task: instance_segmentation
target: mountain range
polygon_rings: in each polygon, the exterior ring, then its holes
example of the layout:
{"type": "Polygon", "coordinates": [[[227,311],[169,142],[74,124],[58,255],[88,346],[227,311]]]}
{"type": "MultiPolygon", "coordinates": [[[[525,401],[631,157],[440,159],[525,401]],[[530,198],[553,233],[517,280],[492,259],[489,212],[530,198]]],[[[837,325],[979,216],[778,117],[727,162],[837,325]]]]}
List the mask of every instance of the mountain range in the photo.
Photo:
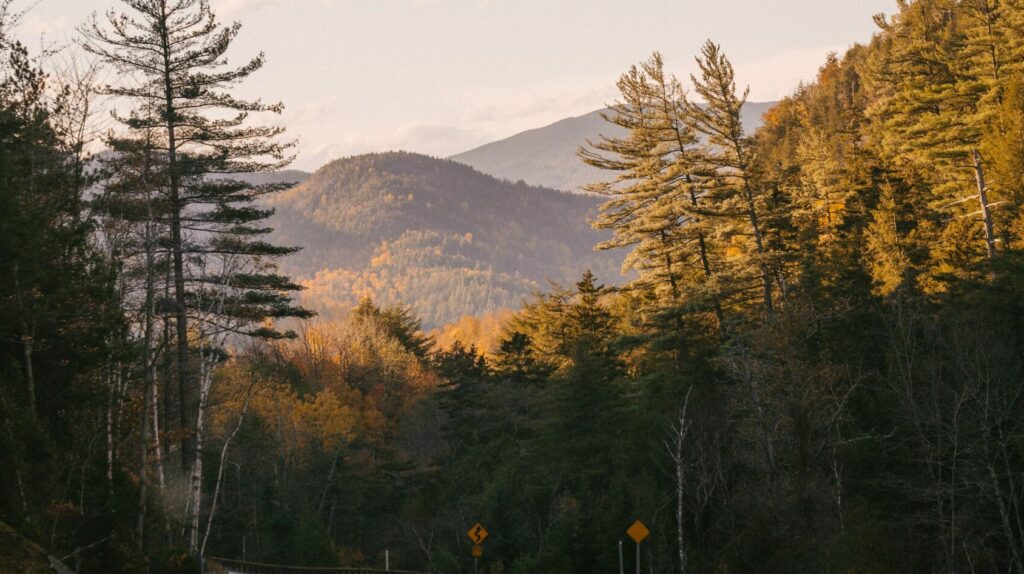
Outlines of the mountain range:
{"type": "MultiPolygon", "coordinates": [[[[608,177],[598,169],[583,163],[576,155],[577,149],[588,140],[595,141],[603,135],[610,137],[622,137],[624,129],[606,121],[601,115],[611,111],[606,108],[580,116],[563,119],[547,126],[523,132],[450,157],[450,159],[473,167],[484,173],[512,181],[521,180],[528,184],[568,191],[578,191],[584,185],[608,177]]],[[[743,122],[748,134],[752,133],[761,125],[763,114],[776,104],[772,102],[762,103],[748,102],[743,109],[743,122]]]]}
{"type": "MultiPolygon", "coordinates": [[[[606,284],[620,283],[623,252],[597,252],[593,247],[608,236],[589,226],[604,198],[570,191],[606,176],[576,159],[576,148],[586,140],[615,134],[597,111],[520,134],[447,159],[405,152],[369,154],[335,160],[312,174],[293,171],[247,177],[255,183],[298,183],[268,200],[276,212],[271,222],[276,244],[302,246],[303,250],[284,259],[281,269],[305,285],[301,303],[328,316],[345,312],[367,295],[380,304],[408,304],[428,329],[506,308],[516,308],[531,292],[549,287],[549,281],[568,286],[589,268],[606,284]]],[[[749,104],[745,111],[748,128],[754,130],[770,104],[749,104]]]]}
{"type": "Polygon", "coordinates": [[[305,181],[275,196],[270,202],[276,211],[271,222],[277,244],[303,246],[303,250],[284,259],[282,269],[305,285],[302,303],[328,315],[349,310],[362,296],[370,296],[380,304],[409,304],[429,328],[469,316],[517,306],[531,292],[546,287],[549,280],[568,285],[589,268],[608,282],[618,281],[623,254],[593,251],[605,234],[591,229],[587,221],[596,215],[600,198],[500,180],[453,161],[404,152],[392,152],[339,159],[323,167],[305,181]]]}

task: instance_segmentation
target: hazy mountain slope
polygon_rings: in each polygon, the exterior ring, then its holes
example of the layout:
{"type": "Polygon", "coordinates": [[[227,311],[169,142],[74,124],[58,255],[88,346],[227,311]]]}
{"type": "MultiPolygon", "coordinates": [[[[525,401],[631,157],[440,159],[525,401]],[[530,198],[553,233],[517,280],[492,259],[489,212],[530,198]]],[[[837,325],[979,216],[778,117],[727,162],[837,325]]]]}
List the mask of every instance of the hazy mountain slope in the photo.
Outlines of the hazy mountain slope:
{"type": "Polygon", "coordinates": [[[485,313],[517,304],[533,290],[544,286],[547,279],[565,283],[573,282],[589,267],[609,284],[618,280],[622,255],[592,251],[604,235],[591,229],[586,221],[595,215],[599,199],[502,181],[455,162],[409,153],[384,153],[345,158],[326,165],[301,184],[274,197],[270,202],[277,211],[272,221],[275,243],[304,246],[303,251],[285,259],[284,270],[306,283],[305,303],[328,312],[347,309],[362,295],[371,295],[381,303],[409,303],[430,327],[452,321],[464,315],[485,313]]]}
{"type": "Polygon", "coordinates": [[[298,184],[307,180],[311,177],[310,173],[299,170],[282,170],[282,171],[263,173],[248,173],[234,174],[229,177],[236,179],[255,185],[276,184],[298,184]]]}
{"type": "MultiPolygon", "coordinates": [[[[601,113],[608,110],[598,110],[582,116],[564,119],[548,126],[527,131],[474,149],[451,157],[455,161],[471,166],[480,171],[510,181],[522,180],[528,184],[577,192],[582,185],[600,180],[608,175],[581,162],[576,155],[576,149],[588,139],[597,140],[601,135],[616,136],[621,135],[621,129],[607,122],[601,117],[601,113]]],[[[745,126],[750,134],[761,125],[763,114],[775,103],[748,103],[743,110],[745,126]]]]}

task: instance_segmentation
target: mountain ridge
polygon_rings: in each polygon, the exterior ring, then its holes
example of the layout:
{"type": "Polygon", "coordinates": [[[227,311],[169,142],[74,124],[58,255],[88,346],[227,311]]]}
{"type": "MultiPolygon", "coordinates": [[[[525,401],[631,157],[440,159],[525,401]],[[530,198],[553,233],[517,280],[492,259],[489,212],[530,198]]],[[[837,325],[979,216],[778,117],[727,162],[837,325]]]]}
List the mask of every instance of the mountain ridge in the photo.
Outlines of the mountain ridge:
{"type": "Polygon", "coordinates": [[[533,291],[543,288],[548,281],[570,284],[589,267],[607,283],[617,283],[623,255],[593,250],[606,233],[591,229],[587,221],[596,216],[600,198],[500,180],[455,161],[407,152],[387,152],[346,157],[330,162],[301,183],[270,198],[267,203],[276,210],[271,223],[275,243],[304,246],[303,250],[283,260],[282,269],[308,288],[302,302],[330,314],[347,310],[361,297],[369,296],[383,304],[409,304],[429,327],[452,322],[465,315],[481,315],[517,305],[533,291]]]}
{"type": "MultiPolygon", "coordinates": [[[[548,125],[524,131],[452,156],[448,158],[498,178],[513,181],[523,180],[527,184],[577,193],[583,185],[606,179],[607,174],[580,161],[576,155],[577,148],[588,140],[596,140],[602,136],[619,137],[625,134],[625,130],[604,120],[600,114],[610,112],[608,107],[580,115],[562,119],[548,125]]],[[[743,111],[743,122],[748,134],[752,134],[762,123],[762,115],[778,102],[748,102],[743,111]]]]}

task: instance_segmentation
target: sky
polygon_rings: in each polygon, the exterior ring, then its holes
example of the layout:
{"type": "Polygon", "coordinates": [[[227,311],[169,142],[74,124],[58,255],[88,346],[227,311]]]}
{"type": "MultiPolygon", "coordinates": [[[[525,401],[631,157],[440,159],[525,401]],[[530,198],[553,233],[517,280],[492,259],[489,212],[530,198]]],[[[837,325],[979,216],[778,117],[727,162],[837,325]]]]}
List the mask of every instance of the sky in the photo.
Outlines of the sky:
{"type": "MultiPolygon", "coordinates": [[[[875,29],[873,14],[894,12],[895,0],[210,0],[215,12],[225,21],[241,21],[243,30],[228,55],[238,64],[262,51],[267,55],[267,66],[236,89],[239,95],[283,102],[287,106],[280,120],[299,141],[295,168],[312,170],[335,158],[369,152],[400,149],[444,157],[565,118],[587,113],[615,100],[618,75],[656,50],[664,54],[667,70],[685,79],[695,70],[694,57],[708,38],[720,44],[734,64],[740,85],[749,85],[752,101],[774,101],[789,94],[803,81],[810,81],[829,52],[842,52],[854,43],[869,41],[875,29]]],[[[30,47],[72,45],[79,25],[93,13],[126,6],[119,0],[16,0],[16,6],[31,7],[18,32],[30,47]]]]}

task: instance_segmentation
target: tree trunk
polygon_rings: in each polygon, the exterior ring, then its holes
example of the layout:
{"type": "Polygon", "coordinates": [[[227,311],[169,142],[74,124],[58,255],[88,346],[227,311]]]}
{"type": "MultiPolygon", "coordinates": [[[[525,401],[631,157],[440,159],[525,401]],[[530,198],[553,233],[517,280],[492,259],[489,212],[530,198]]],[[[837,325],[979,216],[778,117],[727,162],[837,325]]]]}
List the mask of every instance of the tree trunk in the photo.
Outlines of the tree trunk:
{"type": "Polygon", "coordinates": [[[199,552],[199,530],[201,510],[203,472],[204,474],[203,459],[205,423],[205,415],[208,404],[209,392],[212,381],[212,371],[205,355],[202,338],[200,338],[200,381],[199,398],[195,426],[193,467],[190,482],[189,505],[190,516],[188,529],[189,533],[189,550],[194,553],[199,552]]]}
{"type": "MultiPolygon", "coordinates": [[[[163,398],[162,409],[162,419],[166,429],[170,429],[172,417],[172,384],[175,379],[174,373],[175,355],[169,351],[165,351],[163,361],[162,394],[163,398]]],[[[163,323],[163,336],[162,345],[167,349],[171,348],[171,342],[174,337],[171,324],[172,322],[169,315],[164,315],[162,319],[163,323]]],[[[164,301],[171,301],[171,285],[173,285],[173,273],[169,265],[165,272],[165,282],[163,288],[164,301]]],[[[161,440],[162,450],[168,453],[168,457],[172,453],[174,446],[170,441],[158,435],[158,439],[161,440]]]]}
{"type": "Polygon", "coordinates": [[[26,310],[22,295],[22,291],[20,286],[18,265],[16,263],[13,268],[13,277],[17,302],[21,316],[21,327],[22,333],[21,337],[26,389],[30,411],[34,416],[36,412],[36,397],[33,361],[34,339],[34,329],[30,329],[25,317],[26,310]]]}
{"type": "Polygon", "coordinates": [[[151,413],[155,427],[156,417],[154,394],[156,387],[155,363],[153,339],[155,315],[155,274],[156,276],[153,234],[154,219],[151,202],[147,202],[148,216],[145,231],[146,265],[145,296],[145,312],[143,342],[143,359],[144,373],[143,406],[141,418],[141,436],[139,448],[139,495],[136,531],[138,549],[141,553],[144,548],[145,520],[147,508],[148,454],[150,425],[149,421],[151,413]]]}
{"type": "Polygon", "coordinates": [[[317,512],[317,516],[322,515],[323,511],[331,485],[332,485],[341,454],[341,449],[339,448],[332,460],[332,464],[320,498],[317,512]]]}
{"type": "Polygon", "coordinates": [[[163,451],[160,428],[160,406],[158,385],[154,384],[151,390],[152,397],[151,406],[151,429],[153,442],[154,456],[157,472],[158,484],[162,492],[165,487],[166,479],[163,461],[163,451]]]}
{"type": "Polygon", "coordinates": [[[113,437],[114,433],[113,427],[114,421],[115,383],[113,377],[113,369],[108,358],[106,369],[106,377],[109,390],[107,410],[105,420],[106,460],[106,477],[112,492],[114,453],[113,437]]]}
{"type": "Polygon", "coordinates": [[[987,195],[987,190],[982,158],[978,150],[974,149],[972,153],[978,196],[985,229],[986,237],[987,254],[990,259],[994,258],[996,254],[996,239],[994,233],[994,227],[990,210],[990,206],[987,195]]]}
{"type": "Polygon", "coordinates": [[[189,467],[191,444],[189,429],[189,394],[190,380],[187,315],[183,256],[184,248],[182,236],[181,221],[183,207],[180,195],[179,176],[177,167],[176,112],[170,65],[170,45],[166,4],[161,1],[161,32],[163,64],[164,111],[168,143],[167,151],[170,201],[170,224],[176,322],[176,338],[178,391],[180,403],[181,449],[181,462],[183,471],[189,467]]]}
{"type": "Polygon", "coordinates": [[[684,500],[685,486],[685,462],[684,449],[689,427],[687,417],[688,405],[692,388],[688,390],[676,424],[671,433],[670,440],[665,441],[665,445],[673,465],[675,488],[676,508],[675,508],[677,548],[680,574],[686,574],[688,558],[686,551],[685,540],[684,500]]]}
{"type": "MultiPolygon", "coordinates": [[[[672,310],[676,327],[677,341],[675,346],[676,362],[676,367],[681,370],[685,368],[685,361],[687,354],[687,348],[685,338],[685,325],[682,317],[677,309],[672,310]]],[[[674,264],[670,250],[670,243],[664,230],[662,230],[660,236],[662,243],[666,250],[665,256],[666,274],[667,274],[672,295],[673,304],[678,307],[681,293],[673,270],[674,264]]]]}
{"type": "Polygon", "coordinates": [[[241,413],[237,422],[230,434],[226,437],[220,453],[218,469],[214,490],[211,499],[211,507],[208,515],[206,527],[202,542],[199,551],[200,556],[204,555],[216,510],[225,464],[227,454],[230,444],[239,431],[244,421],[252,396],[252,392],[255,382],[253,381],[247,390],[245,399],[241,413]]]}
{"type": "Polygon", "coordinates": [[[994,467],[990,465],[988,469],[993,494],[997,502],[1001,523],[1004,530],[1006,541],[1012,556],[1012,571],[1019,572],[1024,571],[1024,557],[1017,543],[1017,539],[1014,535],[1008,511],[1003,498],[1003,492],[994,467]]]}
{"type": "MultiPolygon", "coordinates": [[[[707,245],[706,239],[703,231],[698,231],[698,238],[699,255],[703,272],[706,279],[710,281],[713,276],[707,245]]],[[[724,327],[724,315],[718,294],[716,293],[713,300],[714,311],[718,324],[720,335],[724,327]]],[[[691,206],[696,209],[698,204],[697,196],[695,192],[691,187],[689,195],[691,206]]]]}
{"type": "Polygon", "coordinates": [[[761,229],[756,207],[754,201],[753,192],[750,188],[750,183],[744,180],[744,192],[748,208],[748,217],[754,237],[758,260],[758,266],[761,276],[763,291],[763,302],[767,318],[772,316],[774,309],[772,293],[772,281],[768,266],[765,260],[765,251],[763,243],[763,234],[761,229]]]}
{"type": "Polygon", "coordinates": [[[0,412],[4,412],[4,423],[11,455],[11,468],[15,477],[15,481],[23,513],[27,524],[32,524],[32,518],[30,513],[22,475],[16,451],[17,445],[12,423],[6,413],[7,407],[0,396],[0,412]]]}
{"type": "Polygon", "coordinates": [[[23,335],[22,339],[25,368],[26,385],[30,411],[34,414],[36,411],[36,399],[33,363],[34,338],[27,325],[23,321],[23,335]]]}
{"type": "Polygon", "coordinates": [[[680,567],[680,574],[685,574],[687,567],[687,558],[684,540],[684,466],[682,462],[682,439],[678,441],[677,453],[679,457],[676,462],[675,466],[676,490],[676,507],[677,535],[678,555],[680,567]]]}

